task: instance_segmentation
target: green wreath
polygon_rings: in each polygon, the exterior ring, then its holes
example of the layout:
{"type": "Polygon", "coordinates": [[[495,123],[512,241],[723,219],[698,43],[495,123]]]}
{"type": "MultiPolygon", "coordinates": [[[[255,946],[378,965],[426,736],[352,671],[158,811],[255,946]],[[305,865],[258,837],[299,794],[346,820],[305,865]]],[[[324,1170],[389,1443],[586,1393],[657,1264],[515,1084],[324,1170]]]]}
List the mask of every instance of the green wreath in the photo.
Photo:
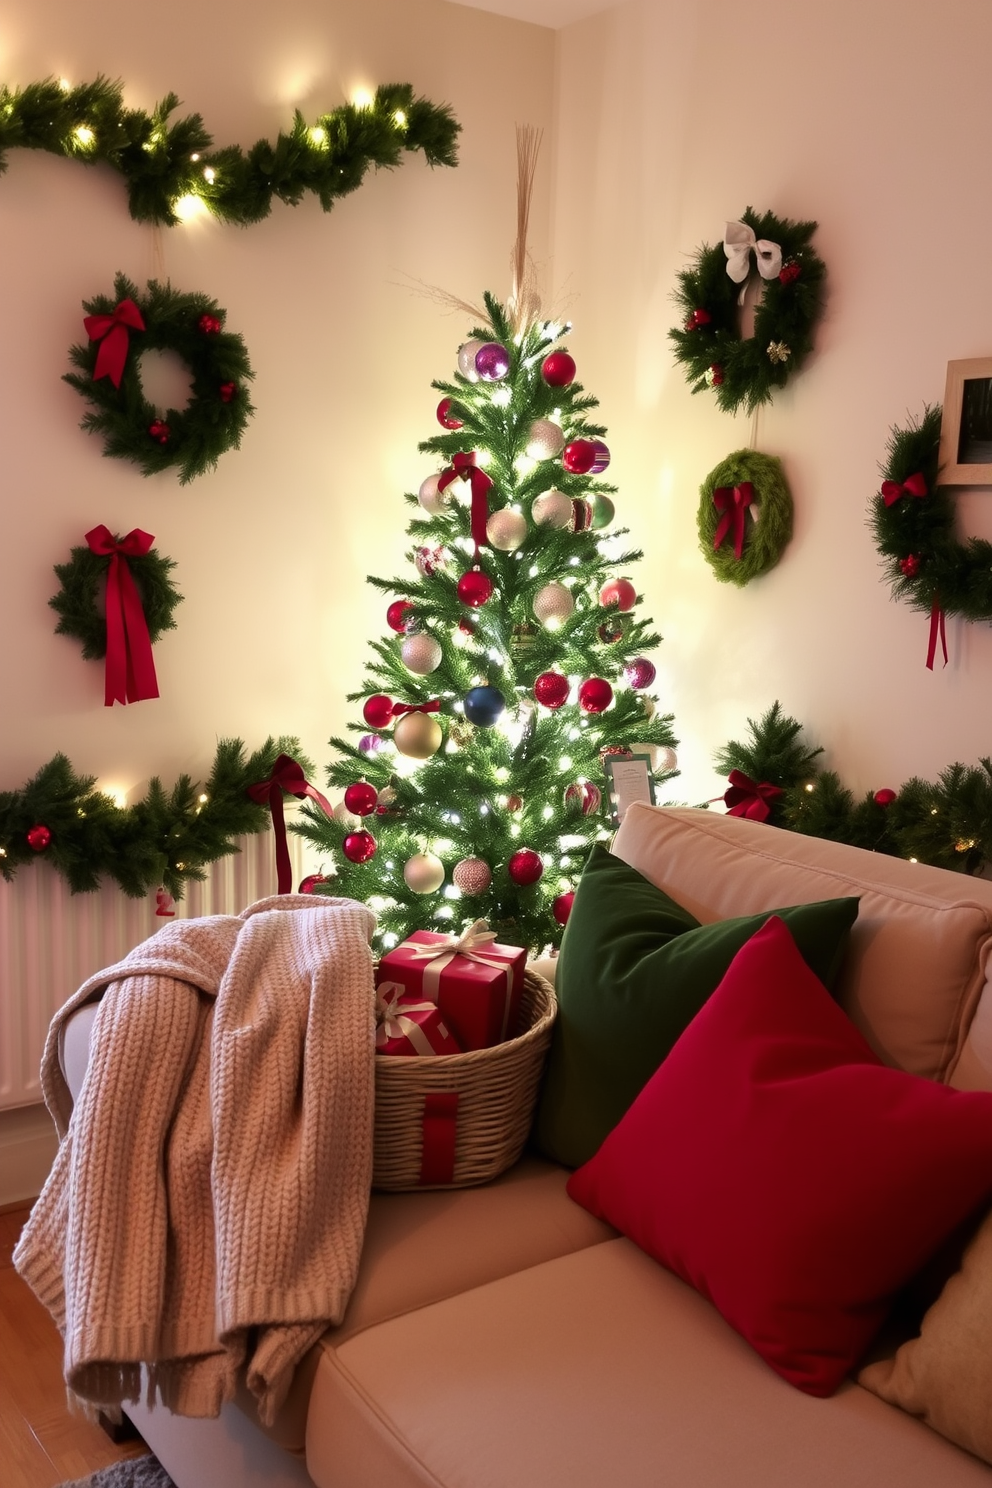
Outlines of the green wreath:
{"type": "MultiPolygon", "coordinates": [[[[47,601],[60,617],[54,633],[69,636],[81,641],[84,660],[99,660],[105,658],[107,647],[107,624],[102,599],[111,557],[92,551],[88,545],[71,548],[69,562],[53,565],[61,589],[47,601]]],[[[152,548],[146,553],[127,555],[127,563],[140,598],[150,641],[154,644],[164,631],[177,628],[172,612],[184,598],[168,577],[176,562],[152,548]]]]}
{"type": "Polygon", "coordinates": [[[152,279],[143,295],[124,274],[116,274],[113,298],[99,295],[84,304],[89,342],[72,346],[68,355],[79,371],[63,375],[93,406],[81,421],[81,428],[104,435],[104,454],[136,462],[146,476],[178,465],[183,485],[213,466],[224,452],[238,446],[253,410],[246,387],[253,374],[242,336],[224,330],[226,312],[204,293],[183,294],[152,279]],[[145,396],[140,377],[140,355],[147,350],[175,351],[192,374],[192,394],[183,410],[168,409],[163,418],[145,396]]]}
{"type": "Polygon", "coordinates": [[[792,534],[793,504],[780,459],[748,449],[733,452],[708,475],[701,486],[697,522],[701,550],[720,581],[743,586],[775,565],[792,534]]]}
{"type": "Polygon", "coordinates": [[[712,387],[722,410],[735,413],[742,405],[749,413],[766,401],[798,370],[813,346],[813,330],[822,308],[825,266],[809,245],[817,224],[779,219],[769,213],[759,216],[749,206],[738,224],[727,224],[743,240],[750,228],[758,246],[748,253],[743,242],[735,252],[736,262],[748,268],[742,282],[731,277],[732,260],[722,243],[701,248],[692,267],[680,272],[674,298],[684,312],[683,323],[669,331],[677,361],[684,365],[693,393],[712,387]],[[754,331],[750,339],[741,337],[739,304],[748,283],[760,271],[765,287],[755,312],[754,331]]]}

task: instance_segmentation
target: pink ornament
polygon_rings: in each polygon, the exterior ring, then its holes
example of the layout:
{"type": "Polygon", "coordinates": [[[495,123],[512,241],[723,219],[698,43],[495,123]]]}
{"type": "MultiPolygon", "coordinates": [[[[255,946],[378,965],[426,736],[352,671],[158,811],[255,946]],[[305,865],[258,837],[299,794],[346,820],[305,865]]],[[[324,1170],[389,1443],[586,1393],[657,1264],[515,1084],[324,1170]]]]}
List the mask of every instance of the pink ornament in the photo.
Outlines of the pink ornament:
{"type": "Polygon", "coordinates": [[[537,702],[550,710],[554,710],[562,706],[567,700],[570,689],[568,678],[560,673],[549,671],[539,675],[534,682],[534,695],[537,702]]]}
{"type": "Polygon", "coordinates": [[[608,581],[600,590],[599,599],[600,604],[605,607],[618,609],[622,613],[629,612],[635,605],[637,596],[635,587],[629,579],[621,578],[608,581]]]}
{"type": "Polygon", "coordinates": [[[544,868],[543,862],[538,853],[528,848],[522,848],[515,852],[509,860],[508,867],[509,875],[513,882],[519,886],[528,886],[537,882],[543,874],[544,868]]]}
{"type": "Polygon", "coordinates": [[[461,601],[473,608],[477,608],[483,605],[491,598],[494,588],[492,580],[478,568],[473,568],[462,575],[458,582],[457,589],[458,596],[461,601]]]}
{"type": "Polygon", "coordinates": [[[358,745],[359,751],[365,754],[369,754],[377,752],[383,745],[384,741],[379,734],[366,734],[361,737],[358,745]]]}
{"type": "Polygon", "coordinates": [[[564,926],[567,922],[571,912],[575,896],[574,891],[570,891],[557,896],[552,902],[552,916],[558,924],[564,926]]]}
{"type": "Polygon", "coordinates": [[[624,666],[624,676],[630,687],[636,690],[644,690],[652,685],[656,677],[656,669],[653,663],[645,658],[639,657],[633,659],[624,666]]]}
{"type": "Polygon", "coordinates": [[[593,677],[582,683],[579,689],[578,696],[579,705],[585,712],[597,714],[602,712],[609,707],[613,699],[613,690],[611,684],[604,679],[593,677]]]}
{"type": "Polygon", "coordinates": [[[468,858],[460,861],[455,865],[452,874],[453,883],[467,896],[476,896],[483,893],[491,886],[492,874],[487,862],[478,858],[468,858]]]}
{"type": "Polygon", "coordinates": [[[156,891],[156,908],[155,913],[157,917],[175,917],[175,909],[173,896],[163,886],[156,891]]]}
{"type": "Polygon", "coordinates": [[[438,421],[445,429],[454,431],[463,427],[463,421],[452,412],[453,406],[453,400],[449,397],[444,397],[437,406],[436,415],[438,421]]]}
{"type": "Polygon", "coordinates": [[[357,816],[363,817],[372,813],[376,807],[378,796],[377,790],[370,784],[364,781],[359,781],[348,786],[344,794],[344,803],[347,810],[357,816]]]}
{"type": "Polygon", "coordinates": [[[375,854],[377,845],[373,836],[365,830],[348,833],[343,840],[342,850],[346,858],[354,864],[363,864],[369,861],[375,854]]]}
{"type": "Polygon", "coordinates": [[[399,599],[392,602],[388,607],[386,613],[386,620],[389,627],[396,633],[404,633],[409,622],[414,616],[415,608],[409,600],[399,599]]]}
{"type": "Polygon", "coordinates": [[[572,441],[566,445],[562,453],[562,462],[566,470],[574,474],[586,474],[591,470],[597,457],[596,447],[593,441],[581,438],[572,441]]]}
{"type": "Polygon", "coordinates": [[[882,788],[874,793],[874,801],[881,807],[885,808],[892,804],[897,798],[897,793],[890,788],[882,788]]]}
{"type": "Polygon", "coordinates": [[[421,576],[429,578],[434,575],[438,567],[442,566],[444,555],[444,550],[442,546],[431,547],[427,546],[417,548],[414,559],[416,567],[421,576]]]}
{"type": "Polygon", "coordinates": [[[586,816],[599,810],[602,798],[602,794],[600,788],[590,781],[585,780],[576,782],[568,786],[564,793],[564,804],[586,816]]]}
{"type": "Polygon", "coordinates": [[[501,344],[493,342],[482,345],[475,355],[475,369],[480,379],[489,382],[499,381],[504,378],[509,370],[510,361],[507,349],[501,344]]]}
{"type": "Polygon", "coordinates": [[[542,364],[542,377],[547,384],[552,387],[561,387],[569,385],[574,379],[576,372],[576,365],[573,358],[566,352],[559,351],[549,354],[542,364]]]}
{"type": "Polygon", "coordinates": [[[610,451],[604,442],[596,438],[592,442],[594,453],[594,458],[589,468],[589,473],[594,474],[602,473],[610,464],[610,451]]]}
{"type": "Polygon", "coordinates": [[[365,722],[374,728],[379,729],[387,726],[393,717],[394,704],[392,699],[383,694],[375,694],[368,698],[363,708],[363,717],[365,722]]]}
{"type": "Polygon", "coordinates": [[[39,824],[30,828],[26,834],[27,845],[36,853],[42,852],[50,845],[52,838],[52,833],[45,825],[39,824]]]}
{"type": "Polygon", "coordinates": [[[325,875],[319,873],[315,873],[307,876],[302,880],[297,891],[303,894],[313,894],[318,885],[328,881],[325,875]]]}

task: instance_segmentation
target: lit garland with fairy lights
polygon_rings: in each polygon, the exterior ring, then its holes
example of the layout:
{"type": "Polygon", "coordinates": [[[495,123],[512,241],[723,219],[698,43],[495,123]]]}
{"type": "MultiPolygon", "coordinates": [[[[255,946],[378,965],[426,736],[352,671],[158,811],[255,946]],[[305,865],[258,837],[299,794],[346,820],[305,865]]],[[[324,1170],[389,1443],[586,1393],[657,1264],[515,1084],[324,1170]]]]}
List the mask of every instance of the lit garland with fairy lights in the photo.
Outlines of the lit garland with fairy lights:
{"type": "Polygon", "coordinates": [[[383,84],[367,102],[345,104],[308,123],[297,110],[290,131],[279,133],[274,143],[261,138],[245,152],[237,144],[216,150],[199,113],[171,121],[180,99],[171,92],[149,113],[124,106],[121,84],[103,77],[77,86],[52,78],[17,89],[0,86],[0,173],[6,168],[6,151],[31,147],[87,164],[106,164],[118,172],[127,184],[130,215],[137,221],[173,226],[203,208],[220,221],[245,226],[265,219],[275,198],[293,207],[313,193],[328,212],[337,200],[358,188],[370,167],[396,167],[405,152],[421,152],[430,165],[455,166],[459,125],[448,108],[414,96],[410,84],[383,84]]]}

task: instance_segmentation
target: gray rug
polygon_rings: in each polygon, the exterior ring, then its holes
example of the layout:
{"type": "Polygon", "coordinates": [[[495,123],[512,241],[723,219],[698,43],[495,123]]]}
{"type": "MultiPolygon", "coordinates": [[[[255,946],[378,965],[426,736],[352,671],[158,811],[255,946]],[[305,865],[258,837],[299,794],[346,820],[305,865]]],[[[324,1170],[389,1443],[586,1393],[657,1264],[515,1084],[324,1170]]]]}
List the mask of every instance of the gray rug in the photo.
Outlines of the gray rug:
{"type": "Polygon", "coordinates": [[[175,1488],[173,1481],[154,1456],[147,1455],[125,1460],[98,1471],[82,1479],[61,1485],[61,1488],[175,1488]]]}

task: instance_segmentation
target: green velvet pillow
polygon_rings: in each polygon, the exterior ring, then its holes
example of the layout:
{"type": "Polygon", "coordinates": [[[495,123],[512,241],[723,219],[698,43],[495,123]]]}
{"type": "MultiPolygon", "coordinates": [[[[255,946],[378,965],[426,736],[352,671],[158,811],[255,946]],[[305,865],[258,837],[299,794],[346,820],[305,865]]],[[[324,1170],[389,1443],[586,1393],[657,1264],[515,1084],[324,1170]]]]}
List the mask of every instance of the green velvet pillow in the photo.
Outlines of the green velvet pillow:
{"type": "Polygon", "coordinates": [[[600,843],[593,848],[580,879],[562,945],[556,978],[559,1009],[534,1129],[535,1144],[547,1156],[572,1167],[587,1162],[623,1115],[724,976],[735,955],[773,913],[785,922],[808,966],[829,990],[838,975],[859,901],[853,896],[768,911],[705,925],[600,843]]]}

